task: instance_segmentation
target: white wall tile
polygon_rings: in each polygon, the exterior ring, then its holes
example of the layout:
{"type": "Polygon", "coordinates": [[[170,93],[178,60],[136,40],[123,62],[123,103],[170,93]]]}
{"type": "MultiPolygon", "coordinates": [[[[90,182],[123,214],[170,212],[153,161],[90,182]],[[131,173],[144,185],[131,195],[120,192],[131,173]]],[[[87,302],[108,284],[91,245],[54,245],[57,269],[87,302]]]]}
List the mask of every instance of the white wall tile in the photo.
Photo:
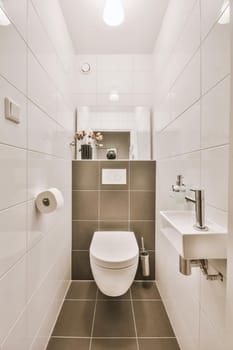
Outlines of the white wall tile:
{"type": "Polygon", "coordinates": [[[13,24],[14,24],[17,29],[21,34],[23,37],[25,41],[27,37],[27,0],[21,0],[20,2],[16,2],[13,0],[1,0],[1,2],[0,6],[5,12],[13,24]]]}
{"type": "Polygon", "coordinates": [[[169,66],[170,74],[170,80],[171,84],[173,84],[185,67],[194,54],[200,45],[200,1],[198,0],[196,3],[190,16],[187,20],[186,24],[177,43],[172,55],[169,66]]]}
{"type": "Polygon", "coordinates": [[[133,104],[133,94],[119,94],[119,100],[114,102],[110,100],[109,95],[111,94],[98,94],[97,97],[97,105],[102,106],[132,106],[133,104]]]}
{"type": "Polygon", "coordinates": [[[200,149],[200,102],[198,102],[194,105],[183,114],[166,127],[163,131],[159,133],[157,142],[158,152],[158,158],[171,156],[194,151],[200,149]]]}
{"type": "Polygon", "coordinates": [[[200,350],[217,350],[221,349],[222,350],[226,350],[225,345],[225,339],[222,339],[217,336],[216,335],[216,330],[205,314],[202,311],[200,314],[200,350]]]}
{"type": "Polygon", "coordinates": [[[16,30],[12,25],[7,26],[0,26],[0,49],[1,53],[0,58],[0,74],[21,91],[26,93],[26,72],[27,52],[25,43],[16,30]]]}
{"type": "Polygon", "coordinates": [[[28,101],[28,146],[30,150],[51,154],[55,154],[56,144],[56,129],[57,125],[53,120],[34,104],[32,102],[28,101]]]}
{"type": "Polygon", "coordinates": [[[201,30],[202,28],[201,34],[203,39],[208,33],[219,18],[227,6],[228,5],[228,1],[224,0],[201,0],[201,30]]]}
{"type": "Polygon", "coordinates": [[[76,106],[106,106],[104,105],[111,106],[117,105],[122,106],[151,106],[152,102],[151,94],[152,92],[152,68],[153,64],[152,59],[152,55],[75,55],[75,64],[76,68],[73,80],[73,101],[76,106]],[[90,63],[93,68],[91,73],[87,75],[80,73],[80,64],[85,61],[90,63]],[[120,95],[120,99],[117,103],[109,101],[108,96],[112,89],[117,90],[120,95]]]}
{"type": "Polygon", "coordinates": [[[69,144],[73,136],[74,108],[71,99],[71,80],[73,65],[73,49],[59,4],[57,0],[45,1],[30,1],[22,0],[17,2],[10,0],[3,0],[1,4],[14,24],[0,29],[0,115],[0,163],[1,167],[0,184],[1,193],[0,206],[0,241],[0,348],[6,350],[29,350],[32,343],[37,345],[37,350],[45,349],[55,320],[70,279],[71,229],[70,217],[71,213],[70,195],[71,177],[71,155],[69,144]],[[48,216],[41,215],[37,210],[35,204],[35,194],[49,187],[58,187],[64,195],[66,205],[63,209],[48,216]],[[4,119],[4,97],[12,98],[20,107],[20,124],[16,125],[4,119]]]}
{"type": "Polygon", "coordinates": [[[174,85],[171,91],[171,110],[172,118],[176,117],[182,113],[200,98],[200,52],[198,52],[193,58],[188,65],[184,71],[174,85]]]}
{"type": "Polygon", "coordinates": [[[132,95],[133,102],[132,103],[133,106],[146,106],[151,108],[153,99],[152,98],[152,94],[136,94],[136,93],[132,95]]]}
{"type": "MultiPolygon", "coordinates": [[[[226,280],[222,282],[223,281],[215,281],[214,285],[212,281],[208,281],[205,276],[201,275],[201,296],[200,305],[202,310],[208,317],[211,322],[218,333],[220,339],[224,338],[225,327],[226,313],[226,280]]],[[[216,273],[218,272],[214,269],[210,267],[210,273],[216,273]]]]}
{"type": "Polygon", "coordinates": [[[219,81],[225,77],[230,71],[230,29],[229,24],[222,24],[216,23],[213,29],[206,38],[202,45],[202,93],[204,93],[212,87],[219,81]]]}
{"type": "Polygon", "coordinates": [[[74,129],[75,112],[73,108],[71,109],[70,105],[68,103],[61,94],[58,94],[57,97],[57,119],[58,123],[62,125],[65,129],[71,133],[73,133],[74,129]]]}
{"type": "Polygon", "coordinates": [[[116,72],[112,71],[103,71],[102,73],[100,70],[97,74],[97,92],[100,93],[109,93],[114,89],[118,91],[120,93],[131,93],[132,91],[133,85],[133,81],[132,72],[128,71],[120,71],[116,72]]]}
{"type": "Polygon", "coordinates": [[[61,8],[57,0],[52,0],[48,2],[47,0],[31,0],[34,5],[44,27],[45,27],[47,34],[54,46],[64,69],[67,72],[73,69],[73,58],[74,50],[72,42],[67,28],[61,8]],[[53,15],[53,20],[51,20],[51,12],[53,15]]]}
{"type": "Polygon", "coordinates": [[[0,275],[1,276],[15,264],[20,257],[22,257],[26,250],[27,244],[26,216],[26,204],[21,204],[0,212],[0,275]]]}
{"type": "Polygon", "coordinates": [[[28,7],[28,44],[32,51],[48,74],[51,78],[55,79],[57,74],[57,56],[55,51],[49,39],[33,6],[29,0],[28,7]]]}
{"type": "Polygon", "coordinates": [[[152,93],[152,77],[151,72],[142,71],[138,71],[134,73],[133,80],[133,92],[136,94],[147,94],[152,93]]]}
{"type": "Polygon", "coordinates": [[[226,211],[228,207],[228,146],[223,146],[221,147],[215,148],[202,151],[202,165],[201,163],[202,171],[202,186],[205,190],[206,198],[206,202],[216,208],[218,208],[226,211]]]}
{"type": "Polygon", "coordinates": [[[23,312],[23,313],[19,318],[14,326],[11,330],[8,336],[4,342],[2,346],[2,350],[16,350],[14,349],[23,350],[27,350],[29,349],[28,338],[28,321],[26,312],[23,312]]]}
{"type": "Polygon", "coordinates": [[[136,71],[148,71],[152,72],[153,66],[153,56],[148,54],[149,55],[133,55],[133,70],[136,71]]]}
{"type": "MultiPolygon", "coordinates": [[[[184,195],[175,194],[171,189],[171,185],[175,183],[177,174],[183,174],[187,191],[192,187],[199,187],[204,188],[206,195],[206,217],[227,228],[228,210],[228,179],[229,107],[229,60],[230,56],[229,47],[229,24],[221,25],[217,22],[224,1],[213,0],[182,1],[174,0],[169,3],[155,47],[153,62],[153,100],[154,150],[157,157],[157,178],[156,182],[157,194],[156,198],[158,228],[159,224],[159,210],[194,210],[193,204],[185,202],[184,195]],[[199,50],[200,38],[203,39],[199,50]]],[[[226,301],[225,297],[226,289],[225,283],[212,283],[204,278],[199,269],[193,269],[191,277],[179,275],[178,254],[157,229],[156,248],[156,277],[159,288],[181,349],[190,350],[225,349],[223,340],[226,336],[224,326],[226,301]],[[168,259],[163,258],[168,255],[168,259]]],[[[226,264],[222,261],[212,260],[209,265],[226,275],[226,264]]]]}
{"type": "Polygon", "coordinates": [[[133,57],[130,55],[98,55],[97,58],[97,67],[98,71],[128,71],[132,70],[133,57]]]}
{"type": "Polygon", "coordinates": [[[26,201],[27,197],[26,167],[26,151],[13,147],[2,145],[0,145],[0,159],[1,163],[0,182],[1,195],[0,198],[0,210],[14,205],[18,203],[26,201]]]}
{"type": "Polygon", "coordinates": [[[26,148],[26,130],[27,124],[26,97],[4,79],[0,77],[0,116],[1,114],[0,121],[0,137],[1,143],[4,143],[20,147],[26,148]],[[6,97],[14,101],[16,104],[20,106],[20,124],[17,124],[5,119],[5,111],[4,100],[6,97]]]}
{"type": "Polygon", "coordinates": [[[52,82],[44,70],[33,55],[34,54],[28,53],[28,93],[29,97],[33,102],[39,106],[49,115],[56,120],[56,105],[57,93],[55,88],[52,82]]]}
{"type": "Polygon", "coordinates": [[[83,106],[95,106],[97,103],[97,94],[72,94],[72,99],[76,107],[83,106]]]}
{"type": "Polygon", "coordinates": [[[228,77],[222,81],[212,89],[205,95],[203,96],[202,101],[201,132],[201,143],[203,148],[208,147],[219,145],[223,144],[228,143],[229,139],[230,109],[230,78],[228,77]]]}
{"type": "Polygon", "coordinates": [[[88,74],[83,74],[82,72],[78,72],[74,77],[73,82],[72,92],[74,93],[78,93],[87,94],[96,93],[97,87],[97,76],[96,72],[91,72],[88,74]]]}
{"type": "Polygon", "coordinates": [[[26,304],[26,261],[23,257],[9,272],[0,279],[0,307],[1,311],[0,316],[0,343],[2,343],[7,334],[13,326],[23,309],[26,304]]]}

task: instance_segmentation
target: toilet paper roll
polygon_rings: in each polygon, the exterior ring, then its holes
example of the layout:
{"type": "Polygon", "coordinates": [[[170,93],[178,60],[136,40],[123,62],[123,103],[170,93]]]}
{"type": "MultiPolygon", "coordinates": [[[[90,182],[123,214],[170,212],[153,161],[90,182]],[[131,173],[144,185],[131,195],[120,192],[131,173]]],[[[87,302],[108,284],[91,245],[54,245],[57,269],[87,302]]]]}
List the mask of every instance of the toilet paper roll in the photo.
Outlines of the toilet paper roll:
{"type": "Polygon", "coordinates": [[[42,213],[46,213],[45,214],[53,212],[58,209],[62,207],[64,203],[63,195],[62,194],[58,189],[54,188],[51,188],[38,194],[36,198],[36,206],[38,210],[42,213]]]}

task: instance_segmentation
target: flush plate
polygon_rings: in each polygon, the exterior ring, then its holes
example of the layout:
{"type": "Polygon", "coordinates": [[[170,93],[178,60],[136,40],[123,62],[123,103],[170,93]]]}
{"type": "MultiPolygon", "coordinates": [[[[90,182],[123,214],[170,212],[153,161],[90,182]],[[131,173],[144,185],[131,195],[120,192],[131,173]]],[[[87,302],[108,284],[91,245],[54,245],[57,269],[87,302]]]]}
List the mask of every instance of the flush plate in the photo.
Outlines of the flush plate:
{"type": "Polygon", "coordinates": [[[126,175],[126,169],[102,169],[102,184],[105,185],[125,185],[127,184],[126,175]]]}
{"type": "Polygon", "coordinates": [[[186,259],[226,259],[227,255],[227,233],[224,228],[209,220],[205,220],[208,227],[208,231],[203,231],[194,227],[195,219],[195,213],[191,211],[160,211],[160,230],[173,246],[182,257],[186,259]]]}

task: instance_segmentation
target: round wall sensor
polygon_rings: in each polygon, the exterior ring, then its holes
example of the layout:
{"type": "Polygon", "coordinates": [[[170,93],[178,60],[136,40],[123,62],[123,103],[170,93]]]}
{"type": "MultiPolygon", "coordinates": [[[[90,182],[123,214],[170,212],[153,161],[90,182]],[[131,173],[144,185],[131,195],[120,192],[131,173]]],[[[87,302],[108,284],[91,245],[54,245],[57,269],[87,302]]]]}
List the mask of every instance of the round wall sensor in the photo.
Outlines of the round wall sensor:
{"type": "Polygon", "coordinates": [[[91,67],[89,63],[86,62],[82,64],[81,67],[81,72],[85,74],[86,74],[90,73],[91,69],[91,67]]]}

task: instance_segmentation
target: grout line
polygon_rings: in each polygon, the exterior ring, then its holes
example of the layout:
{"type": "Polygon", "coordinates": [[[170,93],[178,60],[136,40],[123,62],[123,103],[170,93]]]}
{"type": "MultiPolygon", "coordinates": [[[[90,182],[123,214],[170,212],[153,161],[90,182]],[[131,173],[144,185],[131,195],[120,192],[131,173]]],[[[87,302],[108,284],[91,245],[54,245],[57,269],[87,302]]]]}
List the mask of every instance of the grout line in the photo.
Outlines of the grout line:
{"type": "MultiPolygon", "coordinates": [[[[90,339],[90,337],[72,336],[51,336],[51,338],[66,339],[90,339]]],[[[92,337],[92,339],[107,339],[105,340],[112,339],[137,339],[136,337],[92,337]]],[[[166,337],[162,336],[164,337],[138,337],[138,339],[172,339],[176,339],[176,337],[166,337]]]]}
{"type": "MultiPolygon", "coordinates": [[[[129,302],[131,301],[130,297],[129,299],[124,298],[120,299],[102,298],[97,299],[100,301],[115,302],[129,302]]],[[[162,299],[156,298],[158,299],[144,299],[132,298],[132,301],[143,302],[162,302],[162,299]]],[[[78,299],[72,298],[68,298],[70,299],[64,299],[67,301],[77,302],[84,301],[96,301],[96,299],[88,299],[82,298],[78,299]]]]}
{"type": "Polygon", "coordinates": [[[93,318],[92,324],[91,335],[89,346],[89,350],[91,350],[92,344],[93,335],[94,327],[95,319],[97,304],[98,296],[98,292],[99,294],[98,287],[96,291],[96,296],[94,309],[93,318]]]}
{"type": "Polygon", "coordinates": [[[98,164],[98,178],[99,176],[98,183],[98,231],[100,231],[100,212],[101,200],[100,196],[101,198],[101,186],[102,176],[100,162],[98,164]]]}
{"type": "Polygon", "coordinates": [[[131,220],[131,183],[130,179],[131,175],[131,164],[129,160],[128,165],[128,230],[130,231],[131,222],[130,218],[131,220]]]}
{"type": "MultiPolygon", "coordinates": [[[[177,120],[185,114],[190,109],[196,104],[199,102],[201,103],[201,100],[220,84],[229,77],[230,77],[230,73],[228,73],[219,80],[212,86],[203,93],[202,92],[202,85],[200,88],[200,97],[196,100],[184,110],[179,114],[173,118],[163,127],[157,132],[158,136],[163,132],[177,120]]],[[[202,50],[200,47],[200,55],[202,50]]],[[[201,65],[201,62],[200,63],[201,65]]]]}
{"type": "Polygon", "coordinates": [[[134,326],[136,337],[137,349],[139,350],[138,334],[137,333],[136,321],[135,316],[133,303],[132,296],[132,292],[130,287],[130,298],[132,311],[133,319],[134,326]]]}
{"type": "Polygon", "coordinates": [[[191,151],[178,154],[171,155],[163,157],[158,158],[157,161],[158,162],[165,161],[163,160],[176,159],[185,156],[193,154],[204,151],[217,149],[223,147],[229,146],[229,143],[225,143],[223,144],[222,144],[211,146],[205,148],[201,148],[196,150],[191,151]]]}
{"type": "Polygon", "coordinates": [[[112,189],[108,190],[104,189],[99,190],[99,189],[92,190],[84,189],[85,190],[79,189],[72,189],[73,192],[99,192],[97,191],[104,192],[148,192],[153,193],[156,191],[152,190],[137,190],[121,189],[112,189]]]}
{"type": "MultiPolygon", "coordinates": [[[[110,222],[108,223],[115,222],[125,222],[126,224],[127,220],[125,219],[121,220],[117,220],[118,219],[114,220],[98,220],[101,222],[110,222]]],[[[77,219],[73,219],[72,221],[77,222],[94,222],[98,221],[97,219],[95,220],[89,219],[91,220],[79,219],[81,220],[77,219]]],[[[141,219],[143,220],[130,220],[133,222],[151,222],[151,223],[155,221],[156,220],[147,220],[141,219]]]]}

